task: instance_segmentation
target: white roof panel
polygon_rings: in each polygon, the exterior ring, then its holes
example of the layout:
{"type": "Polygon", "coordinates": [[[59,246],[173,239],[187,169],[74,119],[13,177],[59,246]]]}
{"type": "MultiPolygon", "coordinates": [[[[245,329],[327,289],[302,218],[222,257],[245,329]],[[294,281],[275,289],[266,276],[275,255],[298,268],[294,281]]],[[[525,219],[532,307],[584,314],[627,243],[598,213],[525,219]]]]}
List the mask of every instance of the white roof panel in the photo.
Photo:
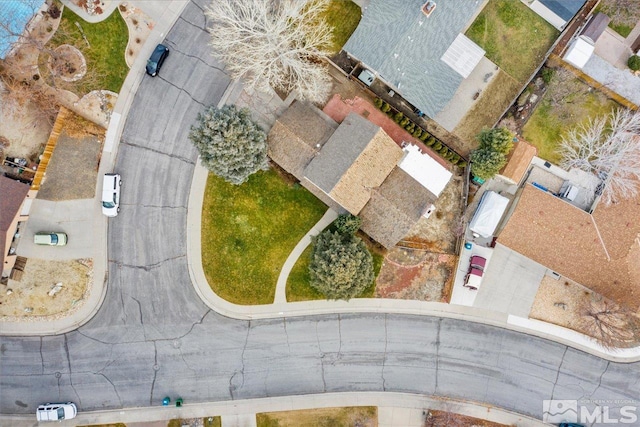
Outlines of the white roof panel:
{"type": "Polygon", "coordinates": [[[586,64],[591,57],[595,49],[595,46],[584,39],[581,36],[573,42],[565,55],[563,59],[569,63],[580,69],[582,69],[586,64]]]}
{"type": "Polygon", "coordinates": [[[485,51],[463,34],[461,32],[454,40],[441,58],[441,60],[464,78],[467,78],[485,55],[485,51]]]}
{"type": "Polygon", "coordinates": [[[417,146],[409,143],[404,149],[405,155],[399,164],[399,167],[417,181],[424,187],[437,197],[438,197],[449,181],[452,175],[452,173],[427,154],[423,154],[417,146]]]}

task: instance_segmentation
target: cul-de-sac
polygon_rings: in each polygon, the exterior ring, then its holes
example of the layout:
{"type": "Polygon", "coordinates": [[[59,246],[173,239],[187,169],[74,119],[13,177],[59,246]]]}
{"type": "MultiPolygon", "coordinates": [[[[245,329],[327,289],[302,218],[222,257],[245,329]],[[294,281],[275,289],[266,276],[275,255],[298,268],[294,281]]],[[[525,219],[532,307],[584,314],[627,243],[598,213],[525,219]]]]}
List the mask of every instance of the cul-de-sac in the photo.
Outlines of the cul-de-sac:
{"type": "Polygon", "coordinates": [[[0,427],[53,425],[94,427],[586,427],[640,424],[640,0],[0,0],[0,427]]]}

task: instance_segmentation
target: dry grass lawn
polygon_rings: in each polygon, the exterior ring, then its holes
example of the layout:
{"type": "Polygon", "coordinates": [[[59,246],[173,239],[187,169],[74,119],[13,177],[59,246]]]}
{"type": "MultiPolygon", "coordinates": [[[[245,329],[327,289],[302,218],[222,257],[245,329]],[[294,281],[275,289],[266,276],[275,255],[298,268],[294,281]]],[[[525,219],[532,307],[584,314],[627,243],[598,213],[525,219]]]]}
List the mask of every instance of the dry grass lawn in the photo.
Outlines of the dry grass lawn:
{"type": "Polygon", "coordinates": [[[256,415],[257,421],[257,427],[298,427],[302,426],[309,427],[351,427],[356,425],[363,427],[378,427],[377,412],[377,407],[345,407],[343,408],[324,408],[296,411],[261,413],[256,415]]]}
{"type": "Polygon", "coordinates": [[[491,127],[499,120],[501,115],[510,105],[520,89],[520,84],[501,69],[498,74],[489,86],[471,108],[453,131],[462,141],[464,145],[459,148],[460,154],[467,155],[479,145],[474,137],[481,131],[483,127],[491,127]]]}

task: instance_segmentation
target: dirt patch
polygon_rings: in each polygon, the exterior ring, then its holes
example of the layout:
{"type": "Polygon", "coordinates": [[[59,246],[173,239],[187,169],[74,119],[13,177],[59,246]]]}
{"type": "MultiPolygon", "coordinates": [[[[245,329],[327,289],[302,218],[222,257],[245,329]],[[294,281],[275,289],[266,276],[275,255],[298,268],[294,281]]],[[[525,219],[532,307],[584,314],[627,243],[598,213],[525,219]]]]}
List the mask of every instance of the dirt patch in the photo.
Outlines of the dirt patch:
{"type": "Polygon", "coordinates": [[[46,178],[36,198],[55,201],[94,198],[98,169],[102,147],[102,139],[92,136],[81,138],[71,138],[64,132],[59,138],[46,172],[46,178]]]}
{"type": "Polygon", "coordinates": [[[546,275],[542,280],[539,287],[529,316],[532,318],[565,327],[571,329],[578,330],[580,326],[580,310],[593,296],[593,292],[582,286],[570,281],[562,279],[558,280],[546,275]]]}
{"type": "Polygon", "coordinates": [[[461,223],[461,218],[465,208],[462,201],[463,183],[462,177],[454,176],[440,195],[435,204],[435,212],[428,218],[422,218],[414,225],[403,242],[419,243],[421,248],[433,252],[454,254],[456,251],[456,245],[458,237],[462,234],[463,230],[461,223]]]}
{"type": "Polygon", "coordinates": [[[54,54],[49,57],[48,66],[54,76],[56,76],[67,82],[74,82],[80,79],[86,74],[87,70],[86,61],[83,55],[78,49],[71,45],[61,45],[54,50],[54,54]]]}
{"type": "Polygon", "coordinates": [[[53,316],[57,318],[66,316],[81,306],[90,291],[93,277],[93,263],[91,259],[87,259],[64,261],[50,261],[35,259],[29,259],[25,267],[23,276],[20,281],[8,279],[8,284],[0,287],[0,315],[3,321],[22,321],[26,319],[41,320],[40,316],[53,316]],[[61,287],[53,296],[49,295],[57,283],[63,283],[61,287]]]}
{"type": "Polygon", "coordinates": [[[376,298],[408,299],[426,301],[443,301],[444,291],[453,280],[457,256],[449,254],[439,254],[420,250],[404,248],[395,248],[388,253],[383,264],[379,275],[376,281],[376,298]]]}
{"type": "Polygon", "coordinates": [[[423,427],[440,427],[445,426],[468,427],[508,427],[509,425],[494,422],[451,412],[433,410],[429,410],[423,427]]]}
{"type": "Polygon", "coordinates": [[[0,89],[0,137],[6,138],[8,145],[4,150],[5,155],[11,157],[28,159],[37,157],[45,145],[52,128],[52,124],[47,120],[43,119],[37,106],[33,105],[29,102],[20,104],[13,99],[8,99],[0,89]]]}

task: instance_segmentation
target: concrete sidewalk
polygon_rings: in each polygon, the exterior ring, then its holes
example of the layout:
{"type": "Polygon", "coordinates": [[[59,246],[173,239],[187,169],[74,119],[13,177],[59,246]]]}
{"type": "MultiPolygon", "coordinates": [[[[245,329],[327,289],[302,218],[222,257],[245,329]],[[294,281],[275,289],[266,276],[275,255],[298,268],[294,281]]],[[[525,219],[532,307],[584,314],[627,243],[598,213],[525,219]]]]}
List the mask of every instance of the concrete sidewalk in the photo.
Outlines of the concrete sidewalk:
{"type": "Polygon", "coordinates": [[[277,282],[275,296],[275,303],[286,303],[286,285],[289,274],[300,256],[311,243],[311,237],[316,236],[337,218],[338,214],[331,209],[328,209],[321,219],[307,232],[291,252],[284,264],[281,271],[277,282]]]}
{"type": "MultiPolygon", "coordinates": [[[[347,392],[345,393],[327,393],[311,395],[276,397],[197,404],[184,404],[181,408],[159,406],[95,412],[80,412],[74,420],[60,422],[60,426],[85,425],[94,425],[114,423],[144,423],[147,427],[157,421],[176,419],[198,418],[222,416],[222,427],[251,427],[256,413],[300,410],[318,408],[357,406],[378,406],[379,427],[421,427],[424,419],[423,411],[434,410],[448,411],[508,425],[517,425],[521,427],[541,427],[548,425],[538,420],[495,407],[466,402],[406,393],[374,392],[347,392]]],[[[35,416],[7,416],[2,419],[2,427],[25,427],[34,425],[35,416]]]]}

